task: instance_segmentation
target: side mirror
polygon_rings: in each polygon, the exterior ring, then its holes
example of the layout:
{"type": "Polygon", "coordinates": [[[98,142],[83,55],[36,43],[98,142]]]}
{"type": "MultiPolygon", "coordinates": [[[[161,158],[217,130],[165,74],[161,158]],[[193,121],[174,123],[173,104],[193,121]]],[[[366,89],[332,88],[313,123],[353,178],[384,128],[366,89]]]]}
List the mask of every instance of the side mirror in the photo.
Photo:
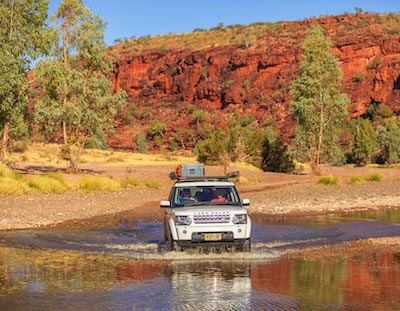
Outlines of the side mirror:
{"type": "Polygon", "coordinates": [[[170,201],[165,200],[161,200],[163,201],[160,201],[160,207],[163,208],[167,208],[171,207],[171,205],[170,201]]]}
{"type": "Polygon", "coordinates": [[[242,201],[242,205],[245,206],[251,205],[250,204],[250,199],[244,198],[242,201]]]}

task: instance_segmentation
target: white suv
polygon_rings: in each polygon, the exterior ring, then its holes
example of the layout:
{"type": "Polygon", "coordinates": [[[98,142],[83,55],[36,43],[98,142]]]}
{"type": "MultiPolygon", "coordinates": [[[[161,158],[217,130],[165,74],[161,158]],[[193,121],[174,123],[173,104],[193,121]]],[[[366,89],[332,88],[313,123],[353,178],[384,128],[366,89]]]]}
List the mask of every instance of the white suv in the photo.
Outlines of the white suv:
{"type": "Polygon", "coordinates": [[[210,250],[235,249],[250,253],[251,220],[243,206],[251,204],[248,198],[241,201],[234,184],[227,179],[238,176],[238,172],[224,176],[204,176],[204,169],[202,164],[188,164],[178,166],[176,173],[171,173],[171,178],[177,179],[171,190],[169,200],[160,202],[160,207],[165,208],[164,227],[164,239],[160,245],[162,252],[171,250],[180,251],[186,248],[205,247],[210,250]]]}

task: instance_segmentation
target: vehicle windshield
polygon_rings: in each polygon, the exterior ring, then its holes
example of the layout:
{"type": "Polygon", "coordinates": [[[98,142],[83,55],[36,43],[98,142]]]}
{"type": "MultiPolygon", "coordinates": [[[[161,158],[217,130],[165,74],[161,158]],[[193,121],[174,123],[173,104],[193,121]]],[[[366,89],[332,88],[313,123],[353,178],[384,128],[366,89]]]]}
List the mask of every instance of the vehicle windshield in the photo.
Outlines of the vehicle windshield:
{"type": "Polygon", "coordinates": [[[175,204],[175,206],[204,205],[208,204],[213,205],[221,204],[226,205],[240,205],[240,200],[235,187],[231,186],[214,187],[212,186],[191,186],[189,187],[177,187],[174,193],[173,201],[175,204]]]}

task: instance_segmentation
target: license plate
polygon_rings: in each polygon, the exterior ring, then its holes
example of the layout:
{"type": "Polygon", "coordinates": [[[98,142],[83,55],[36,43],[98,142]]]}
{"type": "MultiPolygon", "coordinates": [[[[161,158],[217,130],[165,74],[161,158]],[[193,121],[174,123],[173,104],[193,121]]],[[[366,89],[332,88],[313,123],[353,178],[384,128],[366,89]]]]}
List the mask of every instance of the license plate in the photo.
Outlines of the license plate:
{"type": "Polygon", "coordinates": [[[222,240],[222,234],[218,233],[214,233],[210,234],[204,234],[204,240],[207,241],[217,241],[222,240]]]}

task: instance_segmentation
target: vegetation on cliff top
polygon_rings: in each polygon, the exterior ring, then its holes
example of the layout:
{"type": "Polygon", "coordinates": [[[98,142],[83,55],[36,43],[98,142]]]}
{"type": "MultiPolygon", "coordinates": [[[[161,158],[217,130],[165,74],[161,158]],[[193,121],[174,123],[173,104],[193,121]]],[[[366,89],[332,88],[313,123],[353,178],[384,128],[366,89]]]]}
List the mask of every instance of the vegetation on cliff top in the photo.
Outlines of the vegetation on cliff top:
{"type": "MultiPolygon", "coordinates": [[[[298,32],[306,32],[308,23],[312,23],[314,19],[309,19],[303,23],[295,22],[257,22],[247,25],[235,24],[226,26],[221,23],[209,29],[195,28],[192,33],[171,34],[155,36],[148,36],[125,38],[118,38],[114,40],[115,45],[108,48],[113,51],[120,51],[124,53],[139,53],[150,50],[181,50],[185,49],[198,50],[219,46],[236,45],[240,45],[245,48],[257,47],[265,36],[270,39],[275,37],[278,40],[283,37],[290,37],[293,39],[299,40],[298,32]]],[[[387,34],[400,34],[400,14],[396,13],[382,14],[374,14],[364,13],[358,9],[357,14],[346,13],[335,17],[342,21],[341,28],[334,31],[340,32],[343,29],[354,29],[368,27],[372,25],[380,25],[387,34]]]]}

